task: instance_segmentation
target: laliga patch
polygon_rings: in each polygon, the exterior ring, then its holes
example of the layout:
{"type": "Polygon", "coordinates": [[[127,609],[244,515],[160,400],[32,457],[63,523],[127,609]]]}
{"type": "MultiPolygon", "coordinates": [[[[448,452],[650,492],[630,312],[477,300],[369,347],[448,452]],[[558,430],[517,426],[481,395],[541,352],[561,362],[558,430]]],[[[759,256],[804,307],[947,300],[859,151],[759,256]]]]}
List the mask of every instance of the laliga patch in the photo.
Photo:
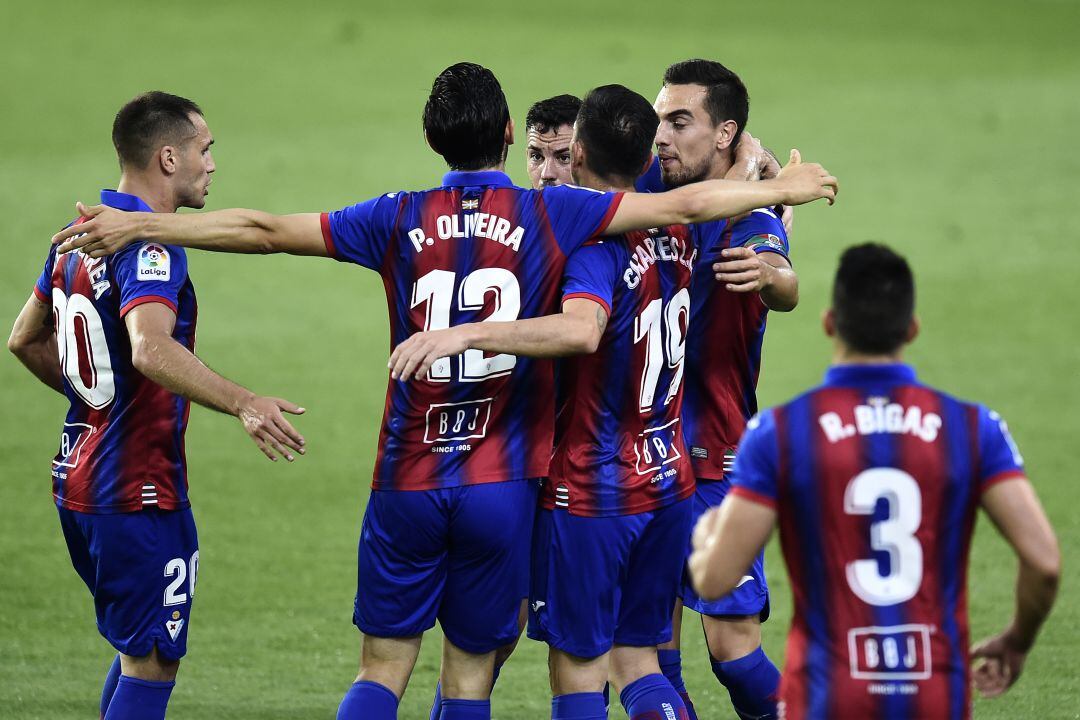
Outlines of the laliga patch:
{"type": "Polygon", "coordinates": [[[162,245],[155,243],[144,243],[138,252],[137,275],[137,281],[169,281],[171,260],[168,252],[162,245]]]}
{"type": "Polygon", "coordinates": [[[173,611],[171,619],[165,622],[165,626],[172,641],[176,641],[180,633],[185,621],[180,616],[179,611],[173,611]]]}

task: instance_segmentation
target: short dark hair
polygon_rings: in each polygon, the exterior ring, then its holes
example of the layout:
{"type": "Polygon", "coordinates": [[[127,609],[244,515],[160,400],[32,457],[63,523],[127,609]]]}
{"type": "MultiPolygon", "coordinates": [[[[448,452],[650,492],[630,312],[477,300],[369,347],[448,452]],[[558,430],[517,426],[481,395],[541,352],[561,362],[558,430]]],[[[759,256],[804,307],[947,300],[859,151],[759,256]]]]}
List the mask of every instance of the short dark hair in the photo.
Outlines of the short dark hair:
{"type": "Polygon", "coordinates": [[[505,129],[511,115],[501,86],[491,71],[477,64],[462,62],[448,67],[436,77],[423,112],[423,127],[430,144],[453,170],[476,170],[497,165],[505,159],[505,129]]]}
{"type": "Polygon", "coordinates": [[[728,120],[734,121],[738,127],[732,145],[736,145],[748,121],[749,101],[747,88],[737,74],[718,62],[701,59],[691,59],[673,64],[666,70],[663,80],[664,85],[679,85],[696,84],[706,87],[705,108],[714,126],[728,120]]]}
{"type": "Polygon", "coordinates": [[[202,116],[202,110],[195,102],[182,97],[159,91],[149,91],[136,96],[121,108],[114,119],[112,138],[122,169],[126,167],[145,168],[157,150],[165,144],[179,144],[195,135],[196,130],[189,116],[193,113],[202,116]]]}
{"type": "Polygon", "coordinates": [[[577,140],[582,143],[585,150],[585,162],[592,171],[601,177],[617,177],[623,179],[637,179],[651,155],[651,146],[656,134],[659,120],[651,104],[642,96],[621,85],[611,84],[592,89],[584,99],[576,119],[577,140]]]}
{"type": "Polygon", "coordinates": [[[526,116],[525,130],[535,129],[542,134],[552,132],[564,125],[573,125],[583,102],[578,97],[568,94],[562,94],[536,102],[530,107],[526,116]]]}
{"type": "Polygon", "coordinates": [[[837,332],[841,340],[857,352],[868,354],[891,354],[900,349],[906,341],[915,306],[915,291],[913,275],[907,261],[887,246],[875,242],[849,247],[841,257],[833,288],[832,306],[837,332]]]}

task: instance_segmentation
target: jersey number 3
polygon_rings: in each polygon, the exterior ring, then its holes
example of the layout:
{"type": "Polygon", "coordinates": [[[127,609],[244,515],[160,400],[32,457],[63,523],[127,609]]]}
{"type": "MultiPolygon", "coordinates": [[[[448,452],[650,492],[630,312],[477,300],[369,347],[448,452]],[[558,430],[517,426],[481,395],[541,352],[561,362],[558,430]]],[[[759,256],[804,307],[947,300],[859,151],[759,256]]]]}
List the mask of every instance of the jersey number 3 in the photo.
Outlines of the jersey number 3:
{"type": "Polygon", "coordinates": [[[915,535],[921,523],[921,493],[918,483],[910,474],[894,468],[873,468],[860,473],[847,486],[844,499],[845,512],[854,515],[873,515],[880,499],[884,499],[888,506],[888,516],[871,524],[871,545],[874,551],[887,553],[889,558],[889,573],[882,574],[877,559],[858,559],[847,564],[846,573],[849,586],[858,597],[871,605],[884,606],[906,602],[915,596],[919,589],[923,574],[923,549],[915,535]]]}

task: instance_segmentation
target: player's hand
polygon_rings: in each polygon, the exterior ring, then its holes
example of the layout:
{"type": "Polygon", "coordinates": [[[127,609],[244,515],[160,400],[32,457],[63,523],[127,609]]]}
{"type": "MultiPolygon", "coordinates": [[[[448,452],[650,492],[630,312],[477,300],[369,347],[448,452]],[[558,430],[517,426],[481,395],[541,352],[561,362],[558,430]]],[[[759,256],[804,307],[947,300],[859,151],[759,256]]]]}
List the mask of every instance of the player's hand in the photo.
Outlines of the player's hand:
{"type": "Polygon", "coordinates": [[[411,379],[420,380],[424,378],[432,366],[437,360],[459,354],[469,348],[468,337],[468,324],[444,329],[416,333],[395,348],[388,362],[388,367],[391,371],[391,377],[396,380],[407,381],[411,379]]]}
{"type": "Polygon", "coordinates": [[[305,455],[305,439],[284,416],[283,412],[298,415],[305,413],[305,409],[283,399],[271,397],[253,396],[240,404],[237,414],[245,430],[263,453],[272,461],[277,461],[277,453],[291,463],[295,458],[290,450],[305,455]]]}
{"type": "Polygon", "coordinates": [[[1001,695],[1018,679],[1022,672],[1027,652],[1009,630],[982,641],[974,646],[971,651],[971,658],[973,662],[972,674],[974,686],[983,697],[991,698],[1001,695]]]}
{"type": "Polygon", "coordinates": [[[118,210],[102,205],[88,207],[79,201],[75,207],[81,218],[88,218],[84,222],[70,226],[55,234],[52,239],[53,244],[59,244],[57,252],[61,254],[78,249],[93,259],[113,254],[139,239],[142,213],[131,213],[118,210]]]}
{"type": "Polygon", "coordinates": [[[776,271],[772,266],[762,260],[753,249],[745,247],[737,247],[722,249],[721,254],[724,259],[722,262],[714,263],[712,267],[717,281],[724,283],[727,290],[740,293],[759,292],[772,283],[773,276],[776,271]]]}
{"type": "MultiPolygon", "coordinates": [[[[732,171],[724,175],[728,179],[734,179],[746,181],[764,179],[764,169],[768,156],[760,141],[745,130],[740,137],[739,142],[735,149],[735,156],[732,171]]],[[[776,172],[772,177],[779,173],[779,164],[776,163],[776,172]]]]}
{"type": "Polygon", "coordinates": [[[799,150],[792,149],[789,162],[781,171],[776,181],[781,183],[789,195],[784,204],[789,205],[799,205],[823,198],[832,206],[838,192],[838,180],[817,163],[802,163],[799,150]]]}
{"type": "Polygon", "coordinates": [[[785,230],[785,232],[790,239],[793,231],[794,209],[791,205],[783,205],[778,206],[781,210],[781,220],[785,230]]]}

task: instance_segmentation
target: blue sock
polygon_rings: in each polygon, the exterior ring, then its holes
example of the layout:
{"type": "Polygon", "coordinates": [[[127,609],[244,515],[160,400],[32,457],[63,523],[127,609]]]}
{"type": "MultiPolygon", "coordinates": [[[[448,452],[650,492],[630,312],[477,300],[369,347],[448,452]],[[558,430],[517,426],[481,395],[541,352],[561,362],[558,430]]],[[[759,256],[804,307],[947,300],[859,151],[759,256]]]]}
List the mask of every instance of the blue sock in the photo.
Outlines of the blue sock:
{"type": "Polygon", "coordinates": [[[340,720],[396,720],[397,715],[398,699],[391,690],[380,684],[368,681],[358,681],[353,683],[340,704],[336,718],[340,720]]]}
{"type": "Polygon", "coordinates": [[[551,720],[606,720],[607,712],[603,694],[596,691],[596,693],[576,693],[557,696],[553,697],[551,720]]]}
{"type": "Polygon", "coordinates": [[[490,700],[473,700],[444,698],[441,703],[441,720],[490,720],[491,716],[490,700]]]}
{"type": "MultiPolygon", "coordinates": [[[[441,704],[443,699],[441,692],[441,681],[437,683],[435,695],[429,717],[429,720],[442,720],[443,716],[441,712],[441,704]]],[[[492,690],[497,681],[503,664],[499,664],[494,666],[492,682],[492,690]]]]}
{"type": "Polygon", "coordinates": [[[659,649],[657,652],[660,669],[682,699],[686,709],[689,720],[698,720],[695,710],[687,691],[682,677],[681,654],[680,649],[659,649]]]}
{"type": "Polygon", "coordinates": [[[103,720],[105,716],[113,696],[116,690],[121,673],[121,666],[119,653],[114,659],[109,669],[103,686],[100,703],[100,716],[103,720]]]}
{"type": "Polygon", "coordinates": [[[644,676],[625,686],[620,694],[620,699],[628,715],[631,720],[666,720],[673,716],[679,720],[686,720],[686,709],[676,690],[664,675],[657,673],[644,676]]]}
{"type": "Polygon", "coordinates": [[[124,675],[121,675],[105,716],[105,720],[164,720],[169,697],[176,682],[159,682],[144,680],[124,675]]]}
{"type": "Polygon", "coordinates": [[[725,662],[719,662],[711,659],[712,668],[717,679],[727,688],[733,707],[740,718],[767,719],[775,718],[777,714],[777,693],[781,674],[759,646],[756,650],[741,658],[725,662]]]}

